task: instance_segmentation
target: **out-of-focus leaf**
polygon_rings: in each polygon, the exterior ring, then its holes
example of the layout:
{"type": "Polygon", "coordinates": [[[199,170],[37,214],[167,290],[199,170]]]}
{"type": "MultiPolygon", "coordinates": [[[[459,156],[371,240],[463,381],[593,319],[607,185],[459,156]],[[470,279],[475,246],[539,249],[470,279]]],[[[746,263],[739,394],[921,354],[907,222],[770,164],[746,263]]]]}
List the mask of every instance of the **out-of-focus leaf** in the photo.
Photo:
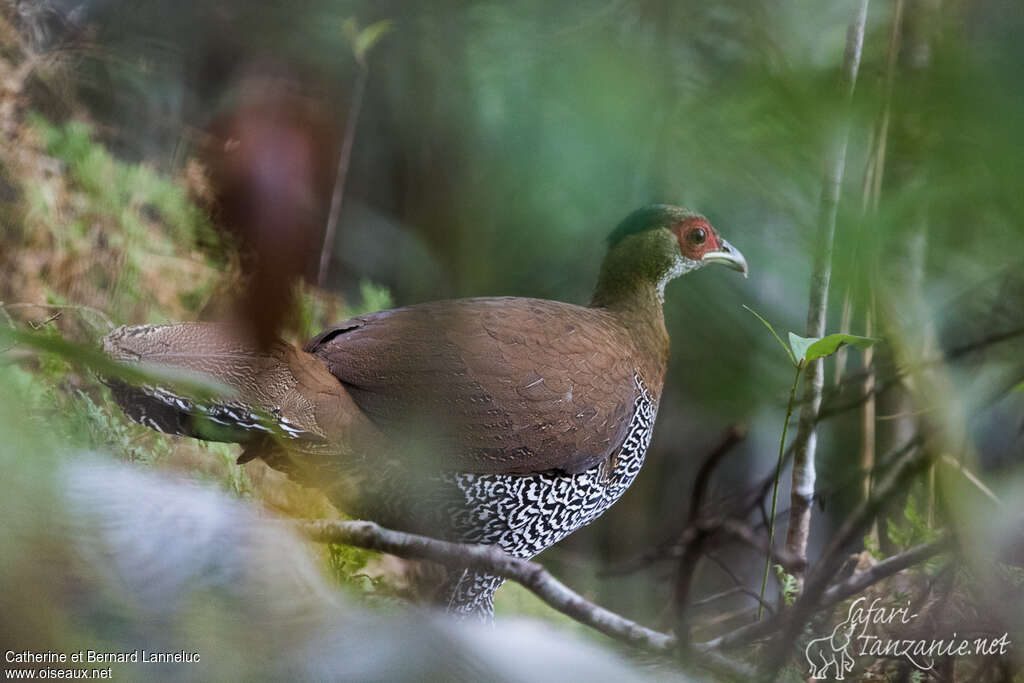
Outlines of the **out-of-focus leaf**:
{"type": "Polygon", "coordinates": [[[389,20],[382,20],[360,29],[357,21],[353,18],[348,18],[343,22],[342,31],[352,48],[354,56],[360,64],[364,64],[365,58],[373,47],[386,35],[392,30],[393,22],[389,20]]]}
{"type": "Polygon", "coordinates": [[[842,346],[849,345],[862,350],[871,346],[880,340],[875,338],[839,333],[827,335],[823,337],[802,337],[791,332],[789,336],[790,346],[796,358],[808,362],[834,354],[842,346]]]}
{"type": "Polygon", "coordinates": [[[794,366],[798,364],[796,357],[794,357],[793,353],[777,333],[769,322],[755,311],[746,305],[742,305],[742,307],[750,312],[764,324],[778,342],[779,344],[790,359],[794,366]]]}
{"type": "Polygon", "coordinates": [[[346,39],[354,46],[359,34],[359,29],[358,22],[352,17],[348,17],[342,24],[342,32],[346,39]]]}
{"type": "Polygon", "coordinates": [[[1016,385],[1011,389],[1011,393],[1018,392],[1024,392],[1024,380],[1016,385]]]}
{"type": "Polygon", "coordinates": [[[388,33],[392,30],[392,22],[389,20],[383,20],[374,23],[359,32],[353,47],[357,60],[362,62],[371,49],[388,33]]]}

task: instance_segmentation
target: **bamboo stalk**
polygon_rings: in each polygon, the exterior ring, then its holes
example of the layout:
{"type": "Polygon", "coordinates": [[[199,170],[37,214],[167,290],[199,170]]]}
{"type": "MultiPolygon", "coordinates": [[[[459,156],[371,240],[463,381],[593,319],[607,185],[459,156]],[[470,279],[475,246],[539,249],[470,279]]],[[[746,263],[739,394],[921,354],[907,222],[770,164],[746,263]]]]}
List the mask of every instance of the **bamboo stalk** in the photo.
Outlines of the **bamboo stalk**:
{"type": "MultiPolygon", "coordinates": [[[[822,358],[808,363],[804,375],[804,401],[801,408],[795,444],[790,518],[786,543],[786,550],[805,560],[810,528],[811,506],[815,484],[816,421],[821,404],[824,379],[822,358]]],[[[806,337],[824,336],[837,212],[844,172],[849,123],[844,122],[840,130],[827,147],[822,192],[819,204],[818,229],[809,300],[806,337]]],[[[869,0],[859,0],[855,17],[848,28],[840,85],[847,109],[852,99],[861,57],[869,0]]],[[[802,585],[803,571],[796,575],[798,585],[802,585]]]]}

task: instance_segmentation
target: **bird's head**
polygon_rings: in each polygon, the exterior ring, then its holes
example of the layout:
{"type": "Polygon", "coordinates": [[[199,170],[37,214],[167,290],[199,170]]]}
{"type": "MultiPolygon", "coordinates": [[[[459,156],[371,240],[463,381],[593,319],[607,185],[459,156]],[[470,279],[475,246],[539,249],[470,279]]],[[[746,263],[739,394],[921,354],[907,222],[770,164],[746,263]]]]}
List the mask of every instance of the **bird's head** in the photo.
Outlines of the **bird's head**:
{"type": "Polygon", "coordinates": [[[615,299],[630,294],[633,289],[654,287],[659,296],[663,294],[665,285],[672,279],[712,263],[722,264],[747,276],[748,267],[743,254],[724,239],[703,215],[677,206],[658,204],[638,209],[625,218],[608,237],[608,249],[595,295],[595,305],[606,305],[615,299]]]}

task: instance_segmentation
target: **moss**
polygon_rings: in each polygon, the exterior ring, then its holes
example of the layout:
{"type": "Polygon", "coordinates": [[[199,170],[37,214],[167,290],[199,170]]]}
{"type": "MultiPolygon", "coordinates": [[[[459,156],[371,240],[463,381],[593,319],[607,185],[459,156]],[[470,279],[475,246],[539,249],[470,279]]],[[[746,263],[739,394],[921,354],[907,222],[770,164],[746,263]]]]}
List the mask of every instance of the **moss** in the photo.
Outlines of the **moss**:
{"type": "Polygon", "coordinates": [[[177,183],[144,164],[125,163],[114,158],[103,145],[95,141],[91,127],[81,121],[70,121],[60,126],[52,124],[38,115],[31,115],[31,124],[40,138],[47,153],[65,164],[73,184],[91,199],[94,209],[118,217],[120,225],[130,235],[142,234],[145,222],[157,222],[168,227],[168,237],[193,243],[210,240],[213,232],[207,216],[190,201],[184,189],[177,183]]]}

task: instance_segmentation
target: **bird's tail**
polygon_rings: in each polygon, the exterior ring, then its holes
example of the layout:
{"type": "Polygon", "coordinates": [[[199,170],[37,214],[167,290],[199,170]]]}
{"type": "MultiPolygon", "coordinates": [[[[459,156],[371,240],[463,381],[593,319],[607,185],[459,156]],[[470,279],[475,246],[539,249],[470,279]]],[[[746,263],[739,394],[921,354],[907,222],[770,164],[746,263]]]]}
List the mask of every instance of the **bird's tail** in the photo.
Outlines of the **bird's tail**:
{"type": "Polygon", "coordinates": [[[174,388],[150,383],[135,384],[119,379],[107,378],[115,399],[131,419],[159,431],[214,441],[239,442],[265,441],[269,438],[300,443],[306,448],[317,443],[341,443],[356,424],[364,419],[339,381],[316,358],[280,340],[267,349],[260,349],[230,325],[214,323],[183,323],[171,325],[120,327],[103,339],[104,351],[118,361],[164,372],[171,371],[203,376],[229,389],[229,396],[201,399],[174,388]]]}

